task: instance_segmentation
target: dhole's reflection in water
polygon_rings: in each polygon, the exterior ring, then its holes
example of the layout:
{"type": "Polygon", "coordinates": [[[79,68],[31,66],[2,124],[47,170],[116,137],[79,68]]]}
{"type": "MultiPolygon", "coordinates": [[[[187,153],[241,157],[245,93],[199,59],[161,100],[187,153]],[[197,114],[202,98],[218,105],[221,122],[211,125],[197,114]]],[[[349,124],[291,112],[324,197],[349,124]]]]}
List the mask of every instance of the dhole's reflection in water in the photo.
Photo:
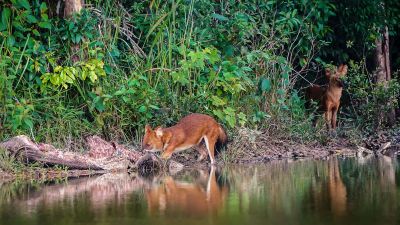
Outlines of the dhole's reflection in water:
{"type": "Polygon", "coordinates": [[[57,224],[131,224],[140,220],[140,224],[154,224],[158,223],[169,224],[185,223],[210,224],[291,224],[377,224],[380,220],[387,224],[396,224],[399,206],[398,197],[400,193],[396,179],[400,175],[396,159],[385,157],[364,159],[341,159],[333,158],[326,161],[305,160],[301,161],[278,161],[258,166],[239,166],[219,168],[211,167],[207,169],[186,169],[174,174],[161,174],[146,178],[131,174],[107,174],[100,176],[70,180],[66,182],[36,185],[20,183],[12,183],[0,184],[0,224],[30,224],[51,225],[57,220],[57,224]]]}
{"type": "Polygon", "coordinates": [[[223,204],[228,192],[227,186],[221,186],[217,183],[216,168],[212,166],[209,173],[203,170],[197,170],[198,175],[192,182],[176,181],[170,176],[161,177],[159,184],[154,184],[146,190],[146,197],[150,215],[158,212],[163,214],[167,211],[171,213],[176,212],[180,212],[186,215],[202,215],[210,213],[214,213],[223,208],[223,204]]]}

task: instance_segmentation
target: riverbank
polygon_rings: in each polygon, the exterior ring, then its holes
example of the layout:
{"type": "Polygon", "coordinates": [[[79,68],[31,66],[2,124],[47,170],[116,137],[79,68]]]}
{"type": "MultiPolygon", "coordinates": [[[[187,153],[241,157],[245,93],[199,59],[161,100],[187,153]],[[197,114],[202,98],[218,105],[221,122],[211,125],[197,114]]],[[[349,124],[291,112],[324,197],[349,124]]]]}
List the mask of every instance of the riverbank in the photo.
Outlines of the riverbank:
{"type": "MultiPolygon", "coordinates": [[[[81,153],[59,149],[48,143],[35,143],[25,136],[18,136],[0,143],[0,147],[7,150],[12,155],[22,156],[28,164],[19,162],[17,170],[12,170],[13,165],[9,163],[8,168],[0,168],[0,179],[13,179],[17,177],[24,179],[62,179],[70,177],[91,176],[91,175],[119,171],[137,170],[137,162],[146,155],[133,145],[122,144],[106,141],[98,136],[89,136],[84,138],[85,151],[81,153]]],[[[369,155],[378,155],[397,156],[400,151],[400,138],[397,132],[383,132],[372,135],[364,139],[364,142],[356,141],[333,134],[329,135],[324,143],[317,141],[302,143],[289,138],[272,136],[264,132],[243,128],[236,131],[232,136],[224,149],[216,155],[218,165],[231,164],[250,164],[265,163],[273,160],[309,158],[314,159],[325,159],[331,156],[362,157],[369,155]]],[[[170,161],[173,162],[173,170],[190,167],[202,168],[210,166],[208,160],[197,161],[198,153],[194,150],[187,150],[173,155],[170,161]]],[[[0,160],[12,160],[4,158],[0,160]]],[[[16,160],[12,158],[14,165],[16,160]]]]}

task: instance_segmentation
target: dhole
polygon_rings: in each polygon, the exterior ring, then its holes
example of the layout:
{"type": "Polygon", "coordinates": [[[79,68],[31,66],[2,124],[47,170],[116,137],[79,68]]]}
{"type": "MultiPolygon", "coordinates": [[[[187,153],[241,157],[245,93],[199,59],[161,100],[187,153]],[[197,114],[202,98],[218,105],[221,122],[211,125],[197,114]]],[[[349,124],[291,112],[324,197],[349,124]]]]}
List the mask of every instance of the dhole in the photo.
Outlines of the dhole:
{"type": "Polygon", "coordinates": [[[162,158],[166,159],[170,158],[173,153],[195,147],[200,153],[199,161],[203,159],[207,154],[205,150],[201,145],[201,141],[204,140],[212,165],[215,163],[214,154],[216,144],[225,144],[227,140],[227,136],[223,128],[211,117],[207,115],[195,113],[188,115],[180,120],[177,125],[167,128],[158,127],[153,130],[149,125],[146,125],[145,130],[145,134],[143,139],[142,148],[144,150],[153,152],[162,151],[162,158]]]}
{"type": "Polygon", "coordinates": [[[307,88],[306,93],[306,98],[309,100],[313,100],[319,102],[319,111],[323,111],[328,129],[329,131],[331,128],[336,129],[337,114],[340,104],[340,100],[342,93],[343,87],[343,83],[340,78],[346,75],[347,71],[347,65],[341,65],[332,72],[328,67],[325,71],[326,76],[329,82],[327,87],[322,87],[318,85],[314,85],[307,88]]]}

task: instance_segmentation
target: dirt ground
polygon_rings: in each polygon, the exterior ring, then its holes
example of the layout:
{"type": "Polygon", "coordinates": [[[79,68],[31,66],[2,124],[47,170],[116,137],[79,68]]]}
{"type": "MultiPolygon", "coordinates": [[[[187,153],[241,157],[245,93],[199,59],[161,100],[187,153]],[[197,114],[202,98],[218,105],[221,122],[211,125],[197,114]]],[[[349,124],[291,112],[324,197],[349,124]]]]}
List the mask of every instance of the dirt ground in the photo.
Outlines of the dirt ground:
{"type": "MultiPolygon", "coordinates": [[[[397,156],[400,152],[400,134],[395,132],[382,132],[371,135],[358,145],[345,138],[335,136],[329,139],[323,144],[317,141],[310,142],[303,144],[290,139],[273,137],[261,132],[243,128],[239,130],[234,134],[234,138],[230,138],[226,147],[217,153],[216,157],[218,165],[231,164],[248,164],[265,163],[273,160],[309,158],[316,159],[324,159],[331,156],[361,157],[367,155],[380,155],[397,156]]],[[[85,154],[81,154],[54,148],[52,145],[45,143],[33,143],[28,137],[24,136],[23,143],[25,147],[29,145],[41,152],[45,156],[52,159],[55,157],[64,160],[70,161],[89,162],[102,168],[106,171],[119,170],[127,170],[142,157],[144,157],[145,153],[138,151],[136,146],[119,144],[112,142],[108,142],[97,136],[85,137],[87,151],[85,154]]],[[[209,158],[199,162],[197,161],[198,153],[194,150],[188,150],[179,153],[175,153],[171,159],[177,167],[194,167],[201,168],[209,166],[209,158]]],[[[66,173],[61,175],[68,177],[92,175],[92,172],[83,170],[79,171],[70,170],[66,173]]],[[[0,180],[8,179],[14,175],[0,169],[0,180]]],[[[48,170],[44,176],[57,177],[61,174],[48,170]]],[[[43,171],[38,176],[43,177],[43,171]]]]}
{"type": "MultiPolygon", "coordinates": [[[[400,154],[400,133],[393,131],[388,131],[376,133],[369,136],[357,144],[347,138],[339,137],[334,134],[329,137],[323,145],[318,141],[311,142],[304,144],[290,139],[280,138],[261,132],[244,128],[239,130],[232,139],[228,142],[227,147],[217,154],[217,160],[219,164],[228,163],[248,164],[268,162],[272,160],[309,158],[318,159],[324,159],[330,156],[359,157],[371,154],[378,155],[385,155],[394,157],[400,154]]],[[[201,166],[208,162],[196,162],[197,152],[193,150],[189,153],[182,152],[173,156],[173,159],[187,166],[201,166]]]]}

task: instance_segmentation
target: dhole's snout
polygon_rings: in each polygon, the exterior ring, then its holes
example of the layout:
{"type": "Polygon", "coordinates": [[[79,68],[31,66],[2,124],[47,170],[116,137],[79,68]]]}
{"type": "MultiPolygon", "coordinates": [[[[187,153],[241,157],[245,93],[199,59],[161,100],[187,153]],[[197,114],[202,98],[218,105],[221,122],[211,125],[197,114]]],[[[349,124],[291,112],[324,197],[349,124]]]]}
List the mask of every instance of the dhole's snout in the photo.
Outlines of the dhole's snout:
{"type": "Polygon", "coordinates": [[[140,152],[141,150],[141,152],[150,153],[155,153],[161,151],[156,149],[155,149],[151,146],[150,145],[142,144],[140,152]]]}
{"type": "Polygon", "coordinates": [[[342,88],[346,88],[348,86],[348,82],[345,80],[341,80],[341,86],[342,88]]]}
{"type": "Polygon", "coordinates": [[[147,145],[142,143],[140,150],[142,152],[148,151],[146,150],[150,147],[147,145]]]}
{"type": "Polygon", "coordinates": [[[337,86],[341,88],[344,88],[345,84],[345,81],[339,78],[337,81],[337,86]]]}

